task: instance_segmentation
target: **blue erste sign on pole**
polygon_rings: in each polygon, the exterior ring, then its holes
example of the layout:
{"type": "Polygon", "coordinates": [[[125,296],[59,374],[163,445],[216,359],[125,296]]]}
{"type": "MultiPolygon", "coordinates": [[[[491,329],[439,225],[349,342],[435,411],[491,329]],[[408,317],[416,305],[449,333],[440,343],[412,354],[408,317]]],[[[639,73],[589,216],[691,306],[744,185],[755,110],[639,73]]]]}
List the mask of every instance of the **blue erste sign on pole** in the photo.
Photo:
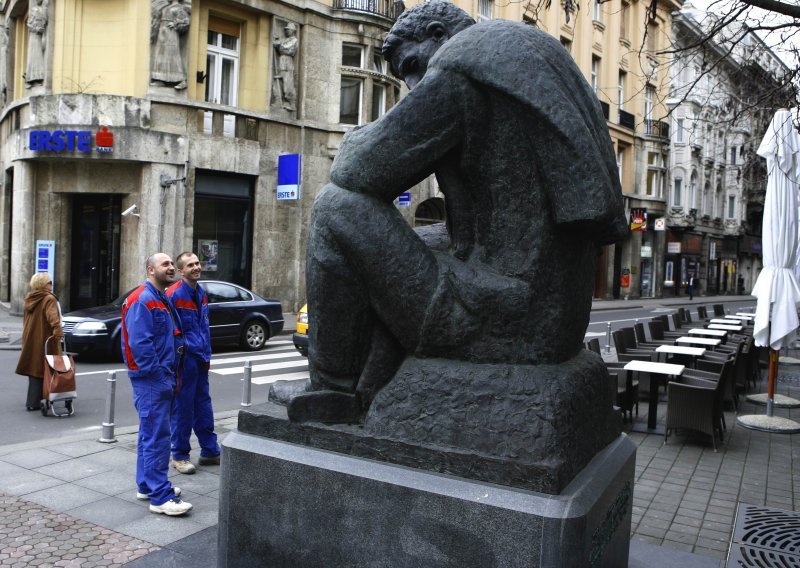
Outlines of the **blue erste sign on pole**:
{"type": "Polygon", "coordinates": [[[301,176],[301,154],[286,154],[278,156],[278,171],[277,200],[296,200],[300,198],[301,176]]]}
{"type": "Polygon", "coordinates": [[[46,272],[49,274],[51,280],[55,280],[54,279],[55,240],[36,240],[36,246],[35,273],[46,272]]]}
{"type": "Polygon", "coordinates": [[[398,205],[407,207],[411,205],[411,192],[404,192],[399,195],[398,200],[398,205]]]}

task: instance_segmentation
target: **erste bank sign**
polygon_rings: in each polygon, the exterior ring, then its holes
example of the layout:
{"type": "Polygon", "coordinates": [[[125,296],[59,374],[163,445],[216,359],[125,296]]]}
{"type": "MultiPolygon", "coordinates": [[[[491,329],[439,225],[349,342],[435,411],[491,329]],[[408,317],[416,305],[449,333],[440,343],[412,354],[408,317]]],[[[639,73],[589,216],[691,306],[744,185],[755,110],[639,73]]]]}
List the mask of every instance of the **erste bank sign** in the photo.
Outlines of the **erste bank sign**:
{"type": "Polygon", "coordinates": [[[66,151],[91,152],[94,148],[99,152],[108,153],[113,152],[114,138],[113,133],[108,131],[108,127],[103,127],[96,134],[88,130],[30,130],[29,135],[29,147],[30,151],[47,152],[62,152],[66,151]]]}

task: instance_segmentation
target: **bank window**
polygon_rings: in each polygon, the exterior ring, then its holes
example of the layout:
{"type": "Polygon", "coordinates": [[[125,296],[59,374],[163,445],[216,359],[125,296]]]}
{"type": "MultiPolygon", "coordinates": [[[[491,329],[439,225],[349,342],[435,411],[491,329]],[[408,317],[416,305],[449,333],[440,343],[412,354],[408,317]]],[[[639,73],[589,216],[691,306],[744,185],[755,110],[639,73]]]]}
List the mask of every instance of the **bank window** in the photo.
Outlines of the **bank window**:
{"type": "Polygon", "coordinates": [[[690,201],[689,206],[691,208],[695,208],[697,200],[697,173],[693,172],[690,179],[690,193],[689,197],[690,201]]]}
{"type": "Polygon", "coordinates": [[[730,149],[730,164],[732,165],[736,165],[737,151],[737,147],[733,145],[730,149]]]}
{"type": "Polygon", "coordinates": [[[361,107],[361,103],[363,87],[363,80],[357,78],[342,76],[341,80],[340,99],[340,114],[339,123],[346,124],[356,125],[360,124],[361,107]]]}
{"type": "MultiPolygon", "coordinates": [[[[205,100],[212,103],[230,106],[238,105],[239,50],[240,24],[210,16],[208,25],[205,93],[205,100]]],[[[232,137],[235,133],[235,115],[225,115],[223,123],[223,135],[232,137]]],[[[204,116],[204,132],[210,133],[213,113],[207,111],[204,116]]]]}
{"type": "Polygon", "coordinates": [[[373,83],[372,96],[372,112],[371,119],[376,120],[386,112],[386,87],[378,82],[373,83]]]}
{"type": "Polygon", "coordinates": [[[648,166],[646,192],[647,195],[657,197],[663,197],[663,189],[662,185],[663,171],[663,163],[661,154],[657,152],[648,152],[648,166]]]}
{"type": "Polygon", "coordinates": [[[591,84],[594,91],[596,95],[598,91],[598,86],[600,70],[600,58],[595,56],[592,57],[591,76],[591,84]]]}
{"type": "Polygon", "coordinates": [[[341,63],[343,66],[356,67],[361,68],[362,66],[363,46],[344,43],[342,49],[342,58],[341,63]]]}
{"type": "Polygon", "coordinates": [[[682,206],[682,178],[675,178],[673,182],[673,206],[678,207],[682,206]]]}
{"type": "Polygon", "coordinates": [[[563,46],[568,53],[571,53],[572,47],[572,41],[567,38],[562,36],[560,40],[561,45],[563,46]]]}
{"type": "Polygon", "coordinates": [[[731,195],[732,196],[728,196],[728,200],[727,217],[729,219],[735,219],[735,196],[731,195]]]}
{"type": "Polygon", "coordinates": [[[619,179],[622,185],[623,179],[624,154],[624,149],[620,148],[617,151],[617,163],[619,179]]]}
{"type": "Polygon", "coordinates": [[[372,53],[372,70],[376,72],[384,74],[385,72],[385,62],[382,56],[381,50],[377,48],[373,48],[372,53]]]}
{"type": "Polygon", "coordinates": [[[478,0],[478,21],[489,20],[493,19],[493,0],[478,0]]]}
{"type": "Polygon", "coordinates": [[[628,2],[623,2],[622,6],[620,22],[620,37],[623,39],[628,39],[628,22],[630,11],[630,6],[628,2]]]}
{"type": "Polygon", "coordinates": [[[647,51],[651,54],[655,54],[657,47],[657,43],[658,25],[654,22],[650,22],[647,26],[647,39],[646,43],[647,51]]]}
{"type": "Polygon", "coordinates": [[[593,0],[593,20],[596,21],[601,21],[602,15],[602,10],[601,3],[597,0],[593,0]]]}
{"type": "Polygon", "coordinates": [[[625,94],[626,72],[620,70],[618,81],[618,105],[620,110],[624,109],[625,94]]]}
{"type": "Polygon", "coordinates": [[[653,113],[655,98],[655,87],[648,84],[645,91],[645,112],[644,118],[649,121],[653,119],[653,113]]]}
{"type": "Polygon", "coordinates": [[[678,118],[676,121],[676,130],[675,139],[676,143],[684,143],[685,121],[683,118],[678,118]]]}

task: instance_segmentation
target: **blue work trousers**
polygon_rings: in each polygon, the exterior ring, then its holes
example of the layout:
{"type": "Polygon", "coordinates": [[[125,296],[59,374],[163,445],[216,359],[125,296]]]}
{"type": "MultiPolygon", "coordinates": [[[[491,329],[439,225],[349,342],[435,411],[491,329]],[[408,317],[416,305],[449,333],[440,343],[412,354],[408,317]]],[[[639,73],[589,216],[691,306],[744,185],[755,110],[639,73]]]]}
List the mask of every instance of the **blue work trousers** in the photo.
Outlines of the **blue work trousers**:
{"type": "Polygon", "coordinates": [[[150,494],[151,505],[160,505],[174,498],[174,492],[168,476],[170,449],[170,428],[171,412],[174,396],[174,387],[171,379],[167,377],[131,379],[134,401],[139,418],[139,430],[137,448],[137,466],[136,479],[139,493],[150,494]]]}
{"type": "Polygon", "coordinates": [[[214,457],[220,455],[221,450],[214,432],[214,419],[210,394],[207,364],[202,360],[188,354],[184,359],[181,377],[181,388],[175,400],[173,407],[171,443],[173,459],[178,460],[189,460],[190,448],[190,437],[193,429],[200,445],[202,457],[214,457]]]}

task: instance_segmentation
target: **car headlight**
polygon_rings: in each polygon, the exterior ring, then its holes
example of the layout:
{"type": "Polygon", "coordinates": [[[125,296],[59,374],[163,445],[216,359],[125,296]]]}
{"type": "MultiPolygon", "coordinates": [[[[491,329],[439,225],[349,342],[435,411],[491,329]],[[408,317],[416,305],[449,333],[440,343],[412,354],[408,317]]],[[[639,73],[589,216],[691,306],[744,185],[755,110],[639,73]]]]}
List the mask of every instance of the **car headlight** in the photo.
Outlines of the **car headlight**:
{"type": "Polygon", "coordinates": [[[299,312],[296,319],[297,323],[308,324],[308,314],[305,312],[299,312]]]}
{"type": "Polygon", "coordinates": [[[74,329],[72,333],[93,334],[101,333],[107,331],[107,327],[106,324],[98,321],[85,321],[77,324],[74,329]]]}

